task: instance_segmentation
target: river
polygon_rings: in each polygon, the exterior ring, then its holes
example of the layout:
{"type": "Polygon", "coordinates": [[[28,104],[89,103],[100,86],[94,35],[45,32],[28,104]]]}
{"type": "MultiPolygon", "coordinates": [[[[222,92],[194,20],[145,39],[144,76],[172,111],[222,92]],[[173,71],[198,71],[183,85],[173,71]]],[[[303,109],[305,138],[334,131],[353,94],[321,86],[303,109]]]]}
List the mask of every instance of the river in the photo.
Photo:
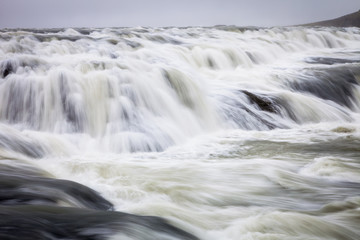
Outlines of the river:
{"type": "Polygon", "coordinates": [[[215,27],[159,28],[4,29],[0,31],[0,214],[0,238],[5,239],[177,239],[255,240],[276,239],[297,240],[360,239],[360,61],[360,28],[243,28],[232,26],[215,27]]]}

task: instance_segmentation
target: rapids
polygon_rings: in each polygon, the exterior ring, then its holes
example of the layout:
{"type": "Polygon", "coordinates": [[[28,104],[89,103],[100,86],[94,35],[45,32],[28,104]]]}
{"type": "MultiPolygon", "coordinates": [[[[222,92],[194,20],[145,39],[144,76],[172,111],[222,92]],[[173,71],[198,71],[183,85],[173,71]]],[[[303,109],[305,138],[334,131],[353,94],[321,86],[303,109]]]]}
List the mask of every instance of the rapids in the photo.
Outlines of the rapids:
{"type": "Polygon", "coordinates": [[[231,26],[166,28],[43,29],[0,29],[0,235],[1,239],[140,239],[353,239],[360,239],[360,84],[360,28],[242,28],[231,26]]]}

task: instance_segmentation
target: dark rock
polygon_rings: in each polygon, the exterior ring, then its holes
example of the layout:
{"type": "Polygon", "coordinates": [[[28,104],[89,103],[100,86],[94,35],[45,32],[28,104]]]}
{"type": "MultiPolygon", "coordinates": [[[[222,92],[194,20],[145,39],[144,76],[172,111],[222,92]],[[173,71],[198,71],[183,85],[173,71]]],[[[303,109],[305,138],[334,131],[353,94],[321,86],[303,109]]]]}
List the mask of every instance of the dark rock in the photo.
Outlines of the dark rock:
{"type": "Polygon", "coordinates": [[[112,210],[113,205],[93,190],[87,187],[72,181],[55,179],[43,177],[25,176],[17,176],[5,173],[0,174],[0,205],[38,204],[55,205],[61,201],[69,204],[72,206],[103,210],[112,210]]]}
{"type": "Polygon", "coordinates": [[[113,209],[113,205],[93,190],[78,183],[70,181],[50,178],[49,174],[25,162],[20,162],[17,160],[15,164],[12,160],[5,160],[0,163],[0,205],[39,204],[52,205],[56,205],[64,202],[71,206],[101,210],[109,210],[113,209]]]}
{"type": "Polygon", "coordinates": [[[150,239],[171,239],[194,240],[198,238],[191,234],[171,225],[161,218],[149,216],[139,216],[118,212],[109,212],[84,209],[44,206],[16,206],[6,207],[0,206],[0,238],[6,240],[16,239],[29,240],[37,239],[38,240],[63,239],[74,240],[95,240],[106,239],[115,234],[121,234],[129,239],[143,240],[150,239]]]}
{"type": "Polygon", "coordinates": [[[199,238],[170,224],[163,218],[151,216],[139,216],[120,212],[108,211],[113,209],[113,205],[90,188],[71,181],[48,178],[44,172],[24,162],[17,161],[15,165],[12,160],[4,160],[0,165],[0,239],[5,240],[19,239],[26,240],[53,240],[57,239],[78,240],[101,240],[119,234],[127,239],[173,239],[195,240],[199,238]],[[65,202],[78,208],[55,206],[60,202],[65,202]]]}
{"type": "Polygon", "coordinates": [[[247,96],[251,103],[256,104],[262,111],[266,111],[272,113],[277,113],[277,109],[273,102],[269,98],[259,95],[257,95],[248,91],[244,90],[241,91],[247,96]]]}
{"type": "Polygon", "coordinates": [[[6,61],[2,63],[0,67],[1,73],[2,78],[4,78],[8,76],[10,74],[16,71],[16,67],[14,67],[11,61],[6,61]]]}

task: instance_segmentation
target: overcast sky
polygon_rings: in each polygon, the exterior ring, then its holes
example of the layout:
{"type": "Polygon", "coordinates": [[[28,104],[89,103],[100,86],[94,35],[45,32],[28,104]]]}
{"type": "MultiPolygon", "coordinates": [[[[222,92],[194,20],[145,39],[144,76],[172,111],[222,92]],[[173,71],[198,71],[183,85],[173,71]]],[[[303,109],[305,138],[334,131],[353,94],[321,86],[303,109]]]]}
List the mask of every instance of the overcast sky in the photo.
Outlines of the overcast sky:
{"type": "Polygon", "coordinates": [[[35,28],[58,27],[110,27],[143,26],[209,26],[221,24],[244,26],[272,26],[291,25],[323,20],[334,18],[360,10],[360,0],[0,0],[0,28],[35,28]]]}

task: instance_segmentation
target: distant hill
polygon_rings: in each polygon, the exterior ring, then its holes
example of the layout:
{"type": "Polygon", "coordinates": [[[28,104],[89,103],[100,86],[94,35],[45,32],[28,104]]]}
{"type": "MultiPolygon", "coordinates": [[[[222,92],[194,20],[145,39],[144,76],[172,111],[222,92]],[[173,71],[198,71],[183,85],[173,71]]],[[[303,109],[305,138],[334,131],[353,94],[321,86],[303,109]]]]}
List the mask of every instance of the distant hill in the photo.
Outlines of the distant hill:
{"type": "Polygon", "coordinates": [[[305,24],[302,26],[325,26],[344,27],[359,27],[360,29],[360,10],[358,11],[353,13],[337,18],[329,20],[305,24]]]}

